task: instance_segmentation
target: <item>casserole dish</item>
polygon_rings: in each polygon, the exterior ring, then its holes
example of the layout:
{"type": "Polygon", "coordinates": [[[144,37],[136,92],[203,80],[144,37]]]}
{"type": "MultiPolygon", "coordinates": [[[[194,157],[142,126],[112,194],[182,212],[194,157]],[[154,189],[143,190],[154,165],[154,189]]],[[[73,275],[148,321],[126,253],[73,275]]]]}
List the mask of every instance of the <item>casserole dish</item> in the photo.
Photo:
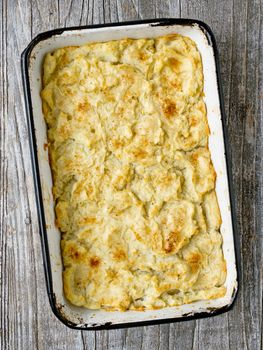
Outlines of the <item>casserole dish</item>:
{"type": "Polygon", "coordinates": [[[222,101],[221,94],[218,84],[218,64],[216,60],[216,51],[214,39],[210,29],[203,23],[194,20],[172,19],[162,19],[137,22],[77,28],[59,29],[41,34],[34,39],[22,55],[22,69],[31,146],[32,161],[35,179],[36,198],[38,207],[41,238],[48,293],[52,308],[57,317],[68,326],[79,329],[110,328],[125,326],[138,325],[142,323],[157,323],[215,314],[229,309],[233,303],[237,289],[237,272],[235,262],[235,253],[233,236],[234,232],[234,220],[230,197],[227,161],[225,154],[225,139],[222,101]],[[185,305],[157,310],[118,312],[108,312],[101,310],[91,310],[75,307],[66,300],[63,294],[62,271],[62,263],[60,249],[60,234],[55,224],[52,191],[52,180],[47,148],[46,127],[43,115],[40,96],[43,59],[46,53],[65,46],[81,45],[87,42],[116,40],[124,38],[146,38],[176,33],[190,37],[196,44],[202,57],[204,78],[204,90],[208,121],[210,130],[209,145],[211,156],[217,176],[216,191],[222,218],[221,232],[223,239],[223,251],[226,262],[227,274],[225,285],[227,291],[224,297],[217,299],[201,301],[185,305]]]}

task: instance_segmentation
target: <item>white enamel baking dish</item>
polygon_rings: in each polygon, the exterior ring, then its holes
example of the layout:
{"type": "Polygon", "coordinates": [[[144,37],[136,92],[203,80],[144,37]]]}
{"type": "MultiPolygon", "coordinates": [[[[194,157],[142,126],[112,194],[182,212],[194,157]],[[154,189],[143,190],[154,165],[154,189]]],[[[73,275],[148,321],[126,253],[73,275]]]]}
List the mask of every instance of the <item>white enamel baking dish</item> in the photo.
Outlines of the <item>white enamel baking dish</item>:
{"type": "Polygon", "coordinates": [[[218,61],[214,37],[209,27],[200,21],[180,19],[160,19],[135,22],[130,22],[115,24],[59,29],[40,34],[33,40],[22,54],[22,72],[31,148],[32,162],[34,174],[36,198],[38,209],[40,232],[47,287],[51,307],[56,316],[67,326],[78,329],[95,329],[124,327],[145,324],[169,322],[213,315],[224,312],[232,306],[237,290],[237,274],[234,239],[234,220],[229,170],[227,146],[222,98],[219,83],[218,61]],[[106,312],[99,310],[89,310],[71,305],[64,297],[62,279],[62,263],[60,249],[60,233],[55,224],[54,207],[52,195],[52,180],[47,149],[46,127],[43,115],[40,96],[42,67],[43,58],[46,53],[64,46],[81,45],[90,41],[105,41],[126,38],[140,38],[161,36],[172,33],[178,33],[189,37],[195,41],[202,57],[204,76],[204,92],[210,130],[209,145],[213,162],[217,175],[216,190],[222,217],[221,231],[223,238],[223,250],[227,266],[227,276],[225,284],[227,292],[223,298],[205,301],[201,301],[181,306],[149,311],[106,312]]]}

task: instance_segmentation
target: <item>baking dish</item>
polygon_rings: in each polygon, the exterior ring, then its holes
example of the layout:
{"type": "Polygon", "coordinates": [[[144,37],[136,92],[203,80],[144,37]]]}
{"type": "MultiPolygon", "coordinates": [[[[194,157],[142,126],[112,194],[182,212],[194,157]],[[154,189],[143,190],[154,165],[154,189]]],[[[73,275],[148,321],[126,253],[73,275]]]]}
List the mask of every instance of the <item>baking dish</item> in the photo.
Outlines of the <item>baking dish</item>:
{"type": "Polygon", "coordinates": [[[48,294],[52,310],[59,319],[68,326],[77,329],[92,329],[113,328],[153,323],[168,322],[217,314],[227,310],[233,305],[237,290],[237,274],[234,238],[235,229],[231,185],[229,181],[229,169],[221,90],[219,84],[218,59],[213,35],[209,27],[200,21],[179,19],[159,19],[152,20],[62,29],[58,29],[40,34],[33,40],[22,54],[22,72],[28,121],[29,133],[39,219],[40,231],[48,294]],[[129,37],[134,38],[154,37],[173,33],[178,33],[189,37],[194,40],[202,56],[204,76],[204,98],[207,108],[207,115],[211,134],[209,138],[209,146],[213,163],[217,174],[216,190],[222,218],[221,232],[223,237],[223,250],[227,266],[227,278],[225,284],[227,292],[223,298],[211,300],[200,301],[190,304],[162,309],[145,311],[109,312],[98,310],[89,310],[73,306],[64,298],[62,279],[62,264],[60,250],[60,234],[55,225],[54,208],[52,193],[52,180],[46,144],[46,126],[42,112],[42,106],[40,97],[42,64],[44,55],[48,52],[61,47],[83,44],[90,41],[106,41],[129,37]]]}

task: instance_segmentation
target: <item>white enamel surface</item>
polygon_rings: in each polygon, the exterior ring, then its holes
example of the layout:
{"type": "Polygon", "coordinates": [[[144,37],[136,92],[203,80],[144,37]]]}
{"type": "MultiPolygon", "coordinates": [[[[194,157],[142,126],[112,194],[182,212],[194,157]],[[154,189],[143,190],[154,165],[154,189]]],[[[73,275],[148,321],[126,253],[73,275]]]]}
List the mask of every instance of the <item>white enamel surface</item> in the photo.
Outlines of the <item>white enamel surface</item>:
{"type": "Polygon", "coordinates": [[[205,35],[198,25],[192,26],[173,25],[165,26],[157,26],[149,24],[134,25],[67,31],[59,35],[54,36],[37,44],[31,53],[29,70],[31,95],[33,108],[33,114],[38,151],[38,158],[41,180],[42,194],[44,202],[45,215],[51,264],[53,284],[53,290],[56,296],[57,303],[64,305],[63,314],[69,321],[79,324],[93,325],[91,324],[102,325],[109,321],[114,324],[174,318],[190,313],[192,314],[206,311],[211,308],[220,308],[231,303],[233,292],[237,287],[237,275],[236,271],[231,214],[227,176],[223,135],[214,55],[212,47],[208,43],[205,35]],[[54,208],[52,194],[52,183],[51,172],[48,160],[48,151],[44,149],[44,145],[47,141],[46,136],[46,127],[43,116],[40,96],[41,84],[41,69],[44,55],[48,52],[61,47],[72,45],[81,45],[90,41],[106,41],[128,37],[135,38],[154,37],[173,33],[178,33],[189,37],[194,40],[197,45],[202,57],[204,73],[204,91],[209,125],[211,133],[209,140],[209,146],[213,162],[217,175],[216,190],[222,218],[221,232],[223,237],[223,250],[227,265],[227,276],[225,284],[228,291],[223,298],[206,301],[201,301],[186,305],[157,310],[147,311],[108,312],[97,310],[89,310],[72,306],[64,299],[62,281],[62,264],[60,250],[60,233],[55,226],[54,208]]]}

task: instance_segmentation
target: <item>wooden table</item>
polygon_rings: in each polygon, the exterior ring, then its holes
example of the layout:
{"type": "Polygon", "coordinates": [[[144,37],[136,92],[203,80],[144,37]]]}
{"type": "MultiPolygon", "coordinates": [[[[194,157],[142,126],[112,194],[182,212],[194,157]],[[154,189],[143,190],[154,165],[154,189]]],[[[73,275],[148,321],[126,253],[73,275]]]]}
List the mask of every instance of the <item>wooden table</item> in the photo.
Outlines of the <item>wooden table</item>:
{"type": "Polygon", "coordinates": [[[1,327],[0,332],[2,349],[141,349],[145,350],[186,349],[246,349],[257,350],[262,349],[262,289],[263,285],[262,176],[263,52],[262,0],[191,0],[145,0],[88,0],[45,0],[1,0],[1,71],[0,90],[1,112],[0,137],[0,249],[1,289],[0,295],[1,309],[1,327]],[[27,128],[20,71],[20,54],[33,37],[43,31],[59,27],[150,18],[175,17],[196,18],[207,22],[213,29],[219,47],[228,130],[231,150],[238,223],[238,234],[241,250],[241,283],[239,295],[234,308],[228,313],[212,318],[173,324],[143,327],[121,330],[82,332],[69,329],[59,322],[52,313],[49,305],[45,286],[29,149],[27,128]]]}

